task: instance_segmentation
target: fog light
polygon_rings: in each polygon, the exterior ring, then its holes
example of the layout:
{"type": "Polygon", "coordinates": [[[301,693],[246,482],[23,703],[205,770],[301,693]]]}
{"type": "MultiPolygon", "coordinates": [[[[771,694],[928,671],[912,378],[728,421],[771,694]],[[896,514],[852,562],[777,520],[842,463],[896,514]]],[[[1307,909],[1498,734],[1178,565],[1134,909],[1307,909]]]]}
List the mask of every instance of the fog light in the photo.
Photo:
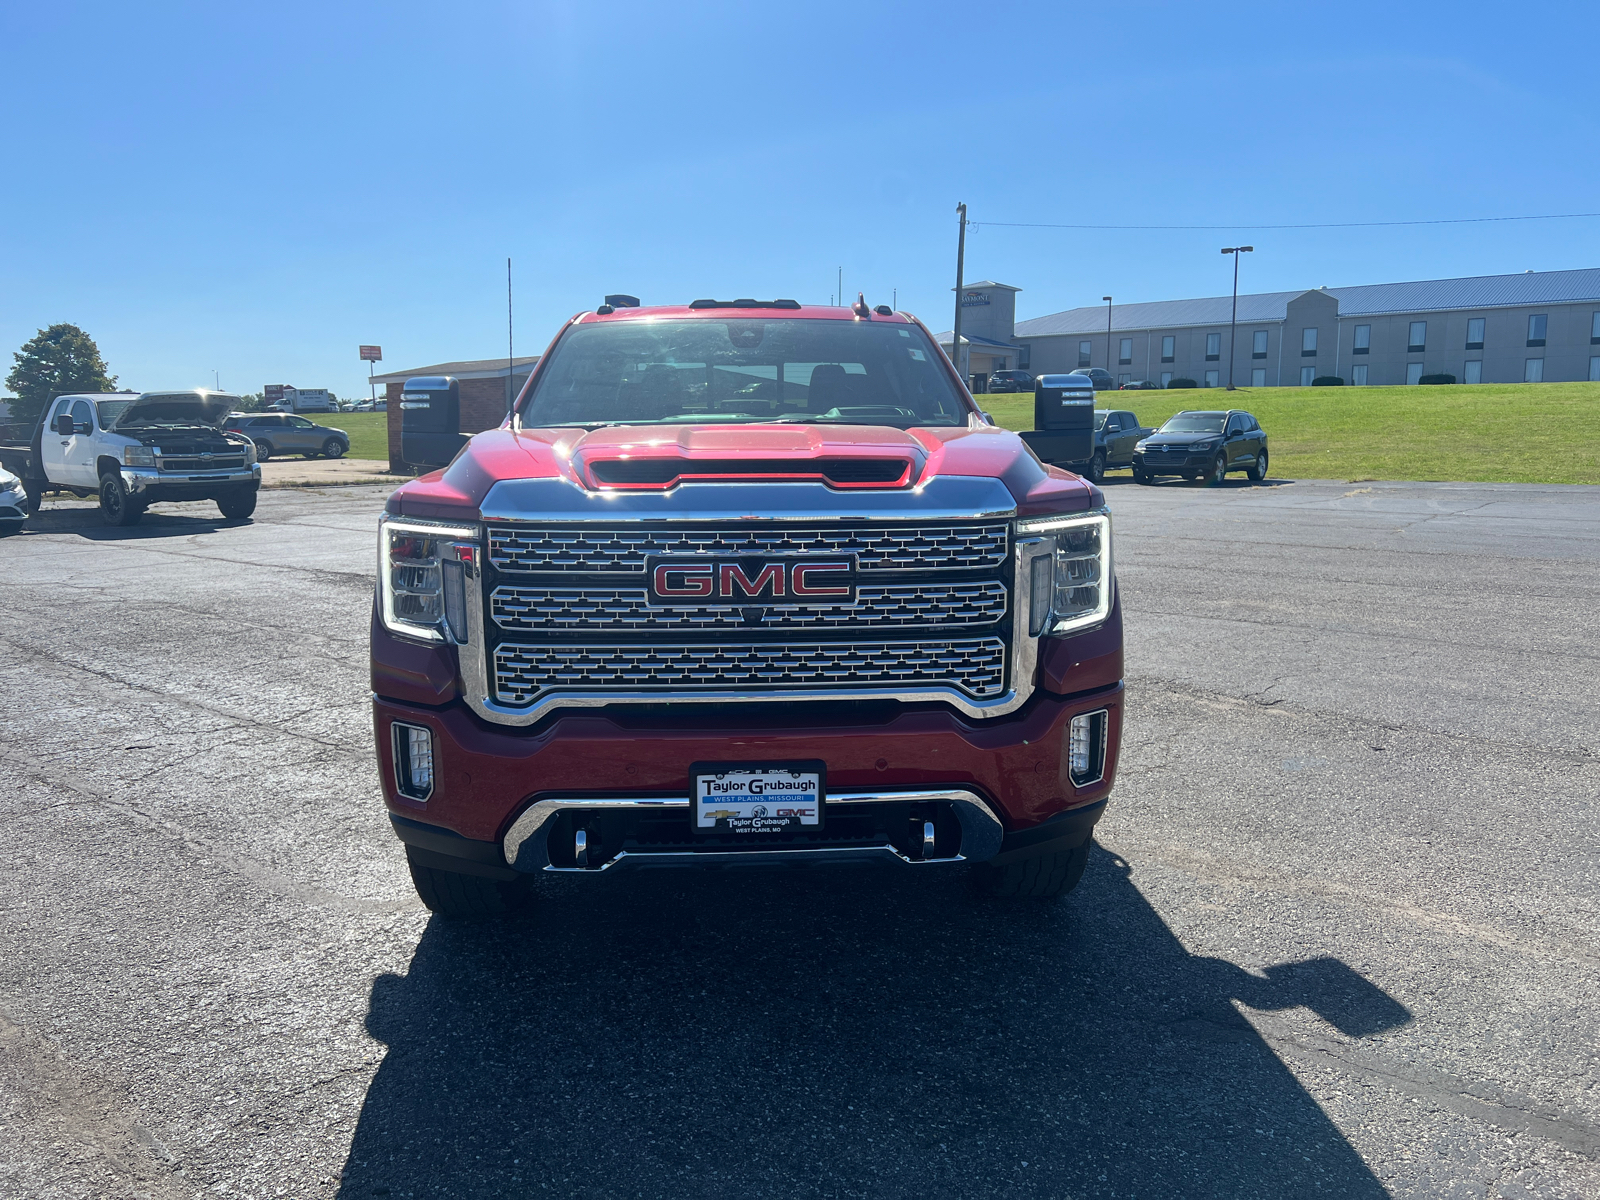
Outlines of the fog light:
{"type": "Polygon", "coordinates": [[[400,794],[408,798],[425,802],[431,794],[434,781],[434,760],[431,730],[426,727],[394,722],[392,726],[395,758],[396,785],[400,794]]]}
{"type": "Polygon", "coordinates": [[[1068,743],[1065,748],[1069,776],[1075,787],[1082,787],[1099,781],[1104,774],[1108,710],[1102,710],[1074,716],[1070,723],[1068,743]]]}

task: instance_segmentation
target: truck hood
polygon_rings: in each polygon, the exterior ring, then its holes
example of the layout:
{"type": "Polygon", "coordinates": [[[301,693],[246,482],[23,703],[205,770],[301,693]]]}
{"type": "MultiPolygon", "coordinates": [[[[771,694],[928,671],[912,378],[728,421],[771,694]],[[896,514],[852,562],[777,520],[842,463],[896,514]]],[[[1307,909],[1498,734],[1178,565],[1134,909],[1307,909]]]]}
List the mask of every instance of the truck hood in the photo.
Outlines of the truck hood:
{"type": "Polygon", "coordinates": [[[220,427],[238,400],[235,396],[201,390],[180,392],[146,393],[135,398],[113,426],[117,430],[159,422],[167,424],[220,427]]]}
{"type": "Polygon", "coordinates": [[[807,479],[834,489],[905,493],[907,506],[915,506],[919,487],[938,475],[978,477],[1001,480],[1016,502],[1018,515],[1085,510],[1104,503],[1100,490],[1074,474],[1042,464],[1014,432],[975,423],[965,427],[910,428],[822,425],[649,426],[512,430],[504,427],[475,435],[448,467],[406,484],[392,494],[387,508],[393,514],[445,520],[475,520],[491,487],[506,480],[557,479],[591,494],[641,489],[671,493],[684,478],[786,482],[807,479]]]}

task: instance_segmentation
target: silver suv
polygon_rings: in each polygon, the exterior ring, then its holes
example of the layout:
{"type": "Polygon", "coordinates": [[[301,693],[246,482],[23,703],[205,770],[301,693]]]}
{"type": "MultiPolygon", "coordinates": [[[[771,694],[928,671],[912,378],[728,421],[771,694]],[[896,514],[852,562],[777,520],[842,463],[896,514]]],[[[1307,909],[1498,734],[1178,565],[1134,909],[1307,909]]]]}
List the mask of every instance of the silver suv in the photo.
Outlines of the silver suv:
{"type": "Polygon", "coordinates": [[[321,455],[334,460],[349,452],[349,435],[343,430],[317,425],[300,415],[271,413],[249,414],[231,414],[224,426],[227,430],[242,433],[256,444],[258,460],[264,462],[275,455],[300,453],[309,459],[321,455]]]}

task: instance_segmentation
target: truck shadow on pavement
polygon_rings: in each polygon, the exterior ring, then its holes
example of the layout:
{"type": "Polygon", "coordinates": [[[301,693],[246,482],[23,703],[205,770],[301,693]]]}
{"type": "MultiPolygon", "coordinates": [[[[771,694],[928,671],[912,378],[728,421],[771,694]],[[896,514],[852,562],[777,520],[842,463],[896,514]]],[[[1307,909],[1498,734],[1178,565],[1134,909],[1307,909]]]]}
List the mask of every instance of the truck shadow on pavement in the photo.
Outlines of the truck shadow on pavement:
{"type": "Polygon", "coordinates": [[[43,508],[28,519],[18,536],[67,533],[94,541],[136,541],[214,533],[249,524],[251,519],[231,519],[221,516],[213,504],[207,503],[203,508],[199,505],[174,511],[154,510],[147,512],[137,525],[118,527],[105,524],[97,508],[43,508]]]}
{"type": "Polygon", "coordinates": [[[381,976],[373,985],[367,1028],[390,1048],[370,1086],[341,1181],[340,1196],[622,1195],[938,1195],[1382,1197],[1385,1189],[1237,1008],[1309,1007],[1347,1037],[1371,1036],[1409,1021],[1407,1010],[1335,958],[1312,959],[1253,974],[1224,961],[1189,954],[1133,885],[1127,863],[1097,848],[1079,892],[1056,905],[1015,905],[971,897],[957,878],[855,873],[649,874],[553,883],[530,919],[493,926],[430,921],[406,976],[381,976]]]}

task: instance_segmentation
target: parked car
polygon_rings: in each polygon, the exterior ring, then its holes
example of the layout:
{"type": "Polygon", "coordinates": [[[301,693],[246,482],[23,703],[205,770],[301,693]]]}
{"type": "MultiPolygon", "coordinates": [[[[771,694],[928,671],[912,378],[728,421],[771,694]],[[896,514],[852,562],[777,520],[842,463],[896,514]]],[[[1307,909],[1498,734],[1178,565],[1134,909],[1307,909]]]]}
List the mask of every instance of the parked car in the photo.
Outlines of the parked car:
{"type": "Polygon", "coordinates": [[[1161,385],[1155,382],[1147,380],[1134,380],[1120,386],[1119,390],[1161,390],[1161,385]]]}
{"type": "Polygon", "coordinates": [[[1133,412],[1124,410],[1097,410],[1094,415],[1093,453],[1088,462],[1071,464],[1071,468],[1095,483],[1100,483],[1106,470],[1133,467],[1135,449],[1139,442],[1155,431],[1142,426],[1133,412]]]}
{"type": "Polygon", "coordinates": [[[360,401],[355,405],[354,411],[361,412],[387,412],[386,397],[375,400],[371,399],[360,401]]]}
{"type": "Polygon", "coordinates": [[[343,430],[317,425],[300,415],[265,412],[255,414],[231,413],[224,425],[225,429],[243,434],[255,443],[258,461],[264,462],[275,455],[299,453],[308,458],[321,456],[332,459],[340,458],[349,452],[349,435],[343,430]]]}
{"type": "Polygon", "coordinates": [[[1081,368],[1067,373],[1088,376],[1093,382],[1094,390],[1114,390],[1116,386],[1113,378],[1110,373],[1103,369],[1097,368],[1081,368]]]}
{"type": "Polygon", "coordinates": [[[1173,416],[1161,428],[1138,443],[1133,456],[1133,473],[1137,483],[1146,483],[1161,475],[1177,475],[1189,480],[1203,478],[1210,487],[1220,484],[1228,472],[1244,470],[1254,483],[1266,479],[1269,460],[1266,435],[1252,414],[1241,410],[1209,411],[1186,410],[1173,416]]]}
{"type": "Polygon", "coordinates": [[[994,371],[989,377],[987,390],[991,393],[1024,392],[1032,392],[1035,385],[1035,377],[1028,372],[1017,370],[994,371]]]}
{"type": "Polygon", "coordinates": [[[22,480],[10,471],[0,467],[0,537],[20,531],[31,510],[31,504],[22,480]]]}

